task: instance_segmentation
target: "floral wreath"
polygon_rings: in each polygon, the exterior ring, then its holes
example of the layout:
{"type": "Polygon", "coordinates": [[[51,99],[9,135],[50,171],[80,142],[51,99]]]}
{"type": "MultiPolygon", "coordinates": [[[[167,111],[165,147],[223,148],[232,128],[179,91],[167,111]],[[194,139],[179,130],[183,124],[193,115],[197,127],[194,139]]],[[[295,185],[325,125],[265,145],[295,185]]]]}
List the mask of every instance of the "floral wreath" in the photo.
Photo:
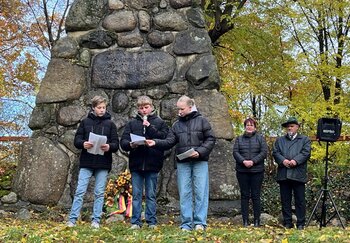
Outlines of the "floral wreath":
{"type": "Polygon", "coordinates": [[[115,214],[125,214],[126,217],[132,217],[132,192],[131,177],[131,173],[126,169],[125,171],[118,175],[118,177],[109,179],[106,188],[104,196],[105,200],[105,206],[107,217],[109,217],[115,214]]]}

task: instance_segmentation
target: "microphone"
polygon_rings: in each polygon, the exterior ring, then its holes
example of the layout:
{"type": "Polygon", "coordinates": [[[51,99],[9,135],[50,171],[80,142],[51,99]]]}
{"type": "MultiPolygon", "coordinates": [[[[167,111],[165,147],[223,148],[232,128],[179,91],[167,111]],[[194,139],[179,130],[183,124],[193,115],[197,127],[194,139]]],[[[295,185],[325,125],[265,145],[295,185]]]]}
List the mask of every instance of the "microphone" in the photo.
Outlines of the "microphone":
{"type": "MultiPolygon", "coordinates": [[[[146,115],[144,115],[142,119],[144,120],[142,121],[147,121],[148,116],[146,115]]],[[[143,126],[143,131],[144,135],[146,131],[146,127],[144,124],[143,126]]]]}

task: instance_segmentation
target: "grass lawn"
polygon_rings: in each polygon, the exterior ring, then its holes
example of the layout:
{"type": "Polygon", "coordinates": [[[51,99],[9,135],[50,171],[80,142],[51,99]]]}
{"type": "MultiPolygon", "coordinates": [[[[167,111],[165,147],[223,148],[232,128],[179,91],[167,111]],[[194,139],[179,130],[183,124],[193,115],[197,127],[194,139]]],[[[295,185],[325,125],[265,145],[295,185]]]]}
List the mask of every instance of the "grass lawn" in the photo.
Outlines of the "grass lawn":
{"type": "Polygon", "coordinates": [[[206,231],[201,232],[197,231],[187,232],[183,232],[178,228],[178,224],[170,220],[163,224],[159,224],[156,229],[149,229],[146,225],[140,230],[129,230],[130,223],[120,222],[107,224],[103,223],[101,228],[96,230],[91,228],[89,222],[79,221],[77,226],[73,228],[67,228],[64,222],[58,222],[36,218],[29,220],[16,220],[12,218],[0,218],[0,242],[197,242],[281,242],[285,243],[290,242],[334,242],[332,243],[345,242],[350,243],[350,229],[348,226],[345,230],[340,227],[325,227],[321,229],[319,227],[311,226],[302,231],[294,229],[285,229],[279,226],[265,226],[258,228],[251,227],[245,228],[232,224],[228,222],[224,223],[213,219],[208,220],[209,225],[206,231]]]}

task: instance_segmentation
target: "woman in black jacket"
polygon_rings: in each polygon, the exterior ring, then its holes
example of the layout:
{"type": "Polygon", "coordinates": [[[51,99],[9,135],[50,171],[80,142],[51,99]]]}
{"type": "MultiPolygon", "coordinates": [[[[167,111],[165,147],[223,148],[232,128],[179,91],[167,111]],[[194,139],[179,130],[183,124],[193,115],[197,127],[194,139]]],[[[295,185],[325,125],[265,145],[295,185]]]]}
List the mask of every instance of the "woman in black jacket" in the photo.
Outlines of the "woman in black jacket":
{"type": "Polygon", "coordinates": [[[264,161],[267,156],[267,145],[265,140],[256,130],[256,121],[250,117],[244,121],[245,130],[244,134],[236,138],[233,149],[233,156],[236,162],[236,175],[240,187],[241,199],[241,210],[243,222],[243,226],[247,227],[249,224],[249,199],[252,199],[254,215],[254,227],[260,227],[261,201],[260,197],[261,193],[261,189],[264,175],[264,161]]]}
{"type": "Polygon", "coordinates": [[[173,125],[165,140],[161,139],[147,140],[147,145],[151,147],[153,146],[164,149],[168,149],[176,145],[177,164],[177,180],[180,199],[181,229],[186,232],[193,229],[198,230],[204,230],[207,226],[207,216],[209,197],[209,179],[208,162],[209,156],[214,147],[216,141],[210,124],[207,119],[202,116],[196,109],[194,100],[186,96],[181,96],[177,102],[177,106],[179,113],[178,119],[173,125]]]}

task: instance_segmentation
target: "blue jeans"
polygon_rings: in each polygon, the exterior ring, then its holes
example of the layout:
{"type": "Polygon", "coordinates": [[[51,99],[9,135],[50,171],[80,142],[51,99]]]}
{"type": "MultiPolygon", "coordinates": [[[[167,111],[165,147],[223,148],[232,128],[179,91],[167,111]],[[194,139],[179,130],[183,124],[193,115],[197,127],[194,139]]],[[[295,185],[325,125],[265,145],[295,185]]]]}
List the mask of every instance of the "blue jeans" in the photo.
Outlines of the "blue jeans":
{"type": "Polygon", "coordinates": [[[99,223],[101,216],[103,207],[104,199],[104,194],[107,180],[108,170],[104,169],[95,169],[81,168],[79,172],[78,183],[71,209],[70,216],[69,214],[69,219],[72,223],[76,222],[79,216],[83,203],[83,198],[87,190],[88,185],[91,178],[93,174],[95,178],[94,199],[93,210],[92,221],[99,223]]]}
{"type": "Polygon", "coordinates": [[[157,172],[143,171],[138,171],[136,172],[132,172],[132,194],[133,198],[132,203],[132,209],[133,207],[132,213],[131,224],[136,224],[142,226],[141,216],[142,208],[143,188],[145,184],[146,207],[145,214],[146,223],[149,225],[157,225],[156,210],[157,205],[156,200],[156,193],[158,174],[157,172]]]}
{"type": "Polygon", "coordinates": [[[208,226],[206,222],[208,209],[209,195],[209,182],[208,161],[199,161],[197,162],[191,162],[177,163],[177,180],[180,199],[181,228],[189,229],[190,230],[196,225],[201,225],[205,227],[208,226]]]}

